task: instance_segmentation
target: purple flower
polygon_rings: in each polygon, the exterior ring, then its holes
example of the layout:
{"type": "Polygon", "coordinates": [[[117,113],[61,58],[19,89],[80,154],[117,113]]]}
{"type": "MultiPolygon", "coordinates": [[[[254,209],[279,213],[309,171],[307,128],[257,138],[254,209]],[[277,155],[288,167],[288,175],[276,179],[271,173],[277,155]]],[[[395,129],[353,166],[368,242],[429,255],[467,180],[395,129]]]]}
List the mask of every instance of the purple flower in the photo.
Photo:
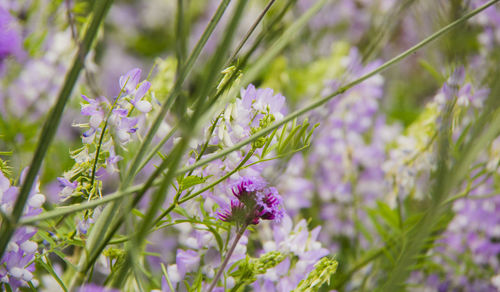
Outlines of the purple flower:
{"type": "Polygon", "coordinates": [[[485,99],[489,95],[489,90],[485,88],[473,88],[472,84],[465,81],[466,72],[462,65],[454,70],[448,79],[443,85],[441,91],[435,98],[437,103],[442,106],[447,102],[456,98],[457,105],[465,107],[471,105],[476,108],[481,108],[485,99]]]}
{"type": "Polygon", "coordinates": [[[126,73],[125,75],[120,76],[119,81],[120,88],[124,90],[126,94],[129,94],[135,91],[138,84],[140,80],[141,72],[142,71],[138,68],[134,68],[126,73]]]}
{"type": "Polygon", "coordinates": [[[150,89],[151,83],[147,81],[144,81],[139,87],[135,93],[134,98],[131,102],[138,110],[144,113],[146,113],[152,110],[152,106],[150,102],[143,100],[142,99],[149,89],[150,89]]]}
{"type": "MultiPolygon", "coordinates": [[[[130,105],[125,100],[124,96],[119,96],[112,106],[105,98],[101,97],[100,100],[94,100],[82,95],[82,98],[89,103],[82,105],[81,115],[91,116],[89,122],[90,129],[83,133],[83,139],[85,144],[91,144],[94,140],[96,133],[102,131],[101,126],[111,109],[108,121],[110,125],[114,126],[120,141],[125,144],[129,142],[131,138],[131,134],[136,133],[139,120],[137,117],[130,117],[131,112],[130,105]]],[[[125,93],[125,96],[133,96],[133,98],[129,99],[131,104],[141,112],[144,113],[151,111],[152,105],[147,101],[142,99],[150,88],[151,84],[146,80],[139,85],[141,69],[133,69],[123,76],[120,77],[119,82],[125,93]]]]}
{"type": "Polygon", "coordinates": [[[104,119],[105,115],[105,113],[101,107],[99,102],[97,100],[91,99],[87,97],[84,95],[82,95],[82,98],[90,104],[88,104],[82,105],[81,114],[86,116],[90,116],[90,118],[89,123],[92,128],[98,128],[104,119]]]}
{"type": "MultiPolygon", "coordinates": [[[[27,281],[33,280],[33,273],[35,269],[35,265],[33,260],[38,249],[38,244],[30,239],[36,234],[36,229],[26,226],[17,228],[8,244],[6,251],[0,261],[0,281],[8,283],[13,290],[17,291],[19,287],[27,286],[27,281]]],[[[0,209],[8,215],[11,211],[18,196],[19,188],[11,186],[9,181],[0,171],[0,209]]],[[[32,216],[40,213],[42,204],[45,202],[45,196],[39,193],[38,184],[31,190],[28,201],[23,213],[24,216],[32,216]]],[[[21,176],[21,181],[24,181],[25,170],[21,176]]]]}
{"type": "Polygon", "coordinates": [[[13,26],[15,18],[10,15],[8,11],[0,7],[0,69],[2,68],[3,62],[6,58],[10,56],[14,56],[18,57],[22,55],[22,48],[21,37],[19,33],[15,30],[13,26]]]}
{"type": "Polygon", "coordinates": [[[83,143],[89,144],[93,142],[95,135],[97,131],[100,127],[105,118],[106,114],[102,108],[100,102],[94,99],[91,99],[82,94],[83,99],[89,103],[87,104],[82,104],[81,114],[85,116],[90,116],[89,123],[90,129],[83,133],[83,143]]]}
{"type": "MultiPolygon", "coordinates": [[[[268,112],[274,116],[277,120],[281,120],[286,113],[285,102],[285,97],[280,94],[274,94],[274,91],[270,88],[262,88],[256,89],[254,85],[250,84],[245,90],[241,89],[241,98],[242,104],[245,109],[250,109],[255,112],[259,113],[263,113],[268,112]]],[[[257,115],[256,121],[259,121],[264,115],[257,115]]]]}
{"type": "Polygon", "coordinates": [[[176,263],[179,274],[183,279],[185,275],[185,274],[194,271],[195,269],[198,265],[200,260],[200,256],[199,255],[196,251],[190,250],[185,251],[181,249],[178,249],[177,252],[176,259],[176,263]]]}
{"type": "Polygon", "coordinates": [[[283,204],[282,199],[277,190],[273,186],[266,191],[262,193],[257,194],[261,197],[257,200],[257,204],[259,212],[259,217],[265,220],[280,220],[283,216],[283,210],[279,207],[283,204]]]}
{"type": "Polygon", "coordinates": [[[287,258],[277,266],[268,270],[265,274],[258,276],[258,280],[253,285],[254,291],[292,291],[298,284],[314,267],[318,260],[330,252],[322,246],[322,242],[318,241],[318,237],[321,230],[320,225],[312,230],[308,229],[307,222],[303,219],[294,225],[292,219],[286,214],[282,220],[281,224],[276,224],[272,226],[273,232],[273,240],[268,240],[263,243],[263,252],[279,251],[284,254],[291,254],[296,259],[292,265],[289,258],[287,258]]]}
{"type": "Polygon", "coordinates": [[[75,189],[77,188],[78,184],[78,182],[77,181],[71,182],[67,179],[63,177],[58,177],[57,179],[59,183],[59,187],[61,188],[60,195],[63,198],[65,198],[72,194],[75,189]]]}
{"type": "Polygon", "coordinates": [[[124,75],[119,78],[119,82],[120,86],[126,95],[133,95],[134,97],[130,102],[140,111],[144,113],[151,111],[152,107],[151,103],[142,99],[147,92],[151,88],[151,83],[147,81],[142,82],[139,86],[141,74],[141,70],[137,68],[131,70],[124,75]]]}
{"type": "Polygon", "coordinates": [[[94,223],[94,220],[91,218],[86,218],[88,219],[83,218],[85,219],[80,220],[77,227],[78,227],[78,232],[81,234],[87,234],[87,232],[90,227],[90,225],[94,223]]]}
{"type": "Polygon", "coordinates": [[[266,187],[266,183],[262,178],[256,177],[242,177],[235,185],[232,190],[233,195],[239,200],[231,200],[231,204],[230,208],[224,208],[217,212],[217,216],[220,220],[228,222],[236,222],[239,224],[258,224],[262,218],[262,220],[271,220],[278,221],[284,216],[284,212],[282,209],[282,199],[275,188],[271,187],[266,187]]]}

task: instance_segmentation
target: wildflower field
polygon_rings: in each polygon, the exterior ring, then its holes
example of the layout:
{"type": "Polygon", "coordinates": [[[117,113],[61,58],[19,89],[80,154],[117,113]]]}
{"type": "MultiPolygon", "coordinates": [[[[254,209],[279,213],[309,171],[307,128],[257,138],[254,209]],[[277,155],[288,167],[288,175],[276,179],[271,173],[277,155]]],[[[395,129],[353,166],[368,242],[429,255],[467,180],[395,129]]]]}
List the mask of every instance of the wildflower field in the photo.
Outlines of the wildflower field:
{"type": "Polygon", "coordinates": [[[235,291],[372,291],[479,292],[500,291],[500,5],[497,0],[23,0],[0,0],[0,291],[235,291]]]}

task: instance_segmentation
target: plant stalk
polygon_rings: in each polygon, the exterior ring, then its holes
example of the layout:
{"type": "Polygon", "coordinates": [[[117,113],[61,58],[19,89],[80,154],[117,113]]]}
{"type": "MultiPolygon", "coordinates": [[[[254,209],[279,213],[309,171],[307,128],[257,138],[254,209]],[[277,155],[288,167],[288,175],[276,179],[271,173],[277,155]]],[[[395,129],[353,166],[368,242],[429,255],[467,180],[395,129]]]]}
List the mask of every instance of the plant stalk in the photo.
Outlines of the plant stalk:
{"type": "Polygon", "coordinates": [[[208,290],[206,291],[210,292],[214,289],[217,284],[217,283],[229,261],[237,245],[237,244],[243,235],[248,225],[246,222],[244,225],[242,225],[235,238],[230,248],[226,254],[225,258],[222,264],[214,278],[208,290]]]}

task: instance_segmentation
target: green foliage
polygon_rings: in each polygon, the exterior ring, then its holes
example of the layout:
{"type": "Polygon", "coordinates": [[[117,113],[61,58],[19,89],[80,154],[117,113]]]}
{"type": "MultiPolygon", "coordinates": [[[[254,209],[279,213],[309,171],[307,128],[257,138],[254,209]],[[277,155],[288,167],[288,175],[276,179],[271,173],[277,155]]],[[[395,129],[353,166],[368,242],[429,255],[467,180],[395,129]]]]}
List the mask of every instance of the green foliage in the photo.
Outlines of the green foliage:
{"type": "Polygon", "coordinates": [[[338,263],[335,259],[328,257],[323,257],[314,265],[314,269],[310,272],[306,279],[302,280],[294,291],[299,292],[311,292],[318,291],[324,283],[329,284],[332,277],[337,271],[338,263]]]}
{"type": "Polygon", "coordinates": [[[316,96],[324,87],[325,80],[332,80],[341,77],[346,68],[342,65],[342,59],[348,55],[350,46],[344,42],[336,42],[333,46],[330,55],[316,60],[304,66],[304,64],[289,64],[286,58],[282,56],[275,59],[265,71],[263,79],[263,86],[267,86],[282,92],[286,95],[288,100],[292,105],[299,101],[304,96],[316,96]]]}
{"type": "Polygon", "coordinates": [[[231,292],[243,291],[246,285],[249,285],[257,280],[257,275],[265,274],[267,270],[276,266],[284,260],[287,256],[277,251],[272,251],[262,255],[261,257],[257,258],[252,258],[248,256],[244,259],[239,261],[233,265],[239,269],[229,274],[235,278],[236,285],[231,289],[231,292]]]}
{"type": "MultiPolygon", "coordinates": [[[[10,177],[12,174],[11,168],[12,169],[9,165],[8,165],[6,161],[5,161],[0,158],[0,171],[5,175],[3,176],[10,177]]],[[[6,155],[7,153],[5,152],[1,153],[0,151],[0,155],[6,155]]]]}
{"type": "Polygon", "coordinates": [[[191,176],[187,176],[185,177],[178,177],[177,180],[179,186],[177,191],[181,192],[197,185],[204,183],[209,177],[191,176]]]}
{"type": "Polygon", "coordinates": [[[177,68],[177,63],[176,59],[170,57],[164,59],[158,58],[155,60],[155,64],[157,72],[151,80],[151,92],[155,92],[155,97],[161,102],[165,102],[168,95],[171,91],[174,84],[175,77],[177,68]]]}

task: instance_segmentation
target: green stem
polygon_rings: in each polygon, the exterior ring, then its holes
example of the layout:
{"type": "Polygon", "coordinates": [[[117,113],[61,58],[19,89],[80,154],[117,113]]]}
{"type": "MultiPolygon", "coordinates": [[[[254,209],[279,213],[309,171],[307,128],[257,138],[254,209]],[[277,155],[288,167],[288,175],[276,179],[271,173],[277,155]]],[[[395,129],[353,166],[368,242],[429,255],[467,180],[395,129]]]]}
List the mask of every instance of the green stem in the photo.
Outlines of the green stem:
{"type": "Polygon", "coordinates": [[[66,77],[64,84],[59,93],[56,103],[51,112],[43,127],[38,144],[27,174],[20,191],[13,209],[11,224],[2,224],[0,231],[0,259],[3,255],[6,247],[24,210],[25,205],[48,149],[55,135],[63,113],[65,106],[69,99],[80,72],[84,66],[84,60],[92,45],[101,23],[114,0],[102,0],[95,3],[92,19],[87,31],[86,32],[82,44],[74,58],[72,66],[66,77]]]}
{"type": "Polygon", "coordinates": [[[20,225],[29,225],[34,224],[38,222],[54,218],[68,214],[77,212],[82,210],[91,209],[104,204],[117,200],[122,199],[124,196],[132,194],[138,191],[143,188],[144,184],[139,184],[125,190],[116,192],[102,197],[102,199],[96,200],[86,201],[86,202],[65,207],[60,207],[50,211],[41,213],[39,215],[21,218],[19,222],[20,225]]]}
{"type": "Polygon", "coordinates": [[[176,26],[176,57],[178,64],[177,63],[176,79],[179,79],[181,72],[181,68],[183,68],[184,64],[186,48],[186,34],[184,28],[184,0],[177,0],[176,26]]]}
{"type": "Polygon", "coordinates": [[[222,264],[212,282],[208,290],[206,291],[210,292],[214,289],[217,284],[217,283],[229,261],[237,245],[237,244],[243,235],[248,225],[248,224],[245,223],[240,229],[237,234],[230,248],[226,254],[225,258],[222,264]]]}
{"type": "Polygon", "coordinates": [[[237,48],[233,54],[229,59],[229,63],[233,62],[235,61],[238,54],[244,45],[257,27],[273,4],[274,4],[275,0],[270,0],[269,2],[256,20],[251,27],[247,32],[245,36],[241,41],[237,47],[237,48]]]}
{"type": "Polygon", "coordinates": [[[161,148],[162,147],[163,147],[166,142],[173,136],[179,127],[178,125],[175,125],[167,134],[154,148],[146,158],[141,164],[138,168],[137,171],[139,171],[143,169],[146,165],[156,154],[161,153],[159,152],[161,148]]]}
{"type": "Polygon", "coordinates": [[[170,279],[168,275],[167,269],[165,267],[163,263],[161,263],[161,265],[162,271],[164,275],[168,285],[171,291],[175,291],[175,290],[170,279]]]}

